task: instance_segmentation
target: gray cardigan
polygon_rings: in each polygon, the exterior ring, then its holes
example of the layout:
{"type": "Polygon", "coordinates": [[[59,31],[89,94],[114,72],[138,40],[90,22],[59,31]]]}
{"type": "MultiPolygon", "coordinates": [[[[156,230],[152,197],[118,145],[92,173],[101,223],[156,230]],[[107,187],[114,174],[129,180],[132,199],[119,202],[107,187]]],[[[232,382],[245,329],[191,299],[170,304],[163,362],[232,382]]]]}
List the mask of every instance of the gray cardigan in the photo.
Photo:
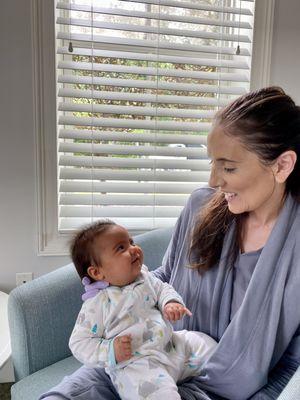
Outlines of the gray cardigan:
{"type": "Polygon", "coordinates": [[[232,264],[229,260],[229,248],[234,236],[235,224],[233,223],[225,237],[220,261],[216,266],[202,275],[186,267],[189,263],[187,257],[191,233],[197,213],[214,191],[208,188],[201,188],[193,192],[177,223],[172,240],[169,245],[162,267],[155,271],[156,276],[166,282],[170,282],[181,295],[193,314],[192,318],[187,317],[176,323],[176,329],[198,330],[207,333],[219,342],[216,350],[204,366],[202,374],[183,386],[182,397],[186,399],[193,398],[201,399],[218,398],[211,394],[207,397],[206,393],[211,392],[232,400],[255,399],[271,399],[276,398],[300,363],[300,289],[300,205],[289,195],[268,240],[261,253],[247,289],[243,302],[230,323],[230,315],[233,273],[232,264]],[[192,392],[195,397],[188,396],[192,392]]]}

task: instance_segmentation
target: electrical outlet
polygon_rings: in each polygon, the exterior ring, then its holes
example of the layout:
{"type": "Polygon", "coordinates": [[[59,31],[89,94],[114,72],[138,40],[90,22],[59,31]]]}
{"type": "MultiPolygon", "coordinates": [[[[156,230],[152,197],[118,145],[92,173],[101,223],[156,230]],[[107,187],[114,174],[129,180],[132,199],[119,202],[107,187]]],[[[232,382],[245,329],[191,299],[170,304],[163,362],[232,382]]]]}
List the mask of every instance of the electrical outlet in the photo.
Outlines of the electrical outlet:
{"type": "Polygon", "coordinates": [[[16,285],[19,286],[29,281],[33,280],[33,272],[25,272],[23,273],[16,273],[16,285]]]}

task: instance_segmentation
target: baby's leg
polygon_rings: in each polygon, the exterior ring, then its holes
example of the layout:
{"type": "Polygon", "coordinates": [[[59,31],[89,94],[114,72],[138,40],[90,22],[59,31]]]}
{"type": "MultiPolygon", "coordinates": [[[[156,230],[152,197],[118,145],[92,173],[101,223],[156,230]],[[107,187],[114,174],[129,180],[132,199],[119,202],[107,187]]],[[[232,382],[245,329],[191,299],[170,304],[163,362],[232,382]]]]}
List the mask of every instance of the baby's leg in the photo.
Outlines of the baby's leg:
{"type": "Polygon", "coordinates": [[[173,378],[168,373],[164,367],[156,360],[154,360],[149,357],[143,357],[130,364],[124,368],[115,370],[110,375],[117,390],[122,400],[137,400],[141,399],[154,400],[170,399],[175,400],[180,400],[181,398],[178,392],[177,386],[173,378]]]}
{"type": "Polygon", "coordinates": [[[173,342],[176,349],[178,356],[184,352],[184,359],[185,357],[184,367],[178,380],[182,380],[188,377],[199,375],[203,365],[213,352],[217,344],[217,342],[209,336],[201,332],[183,330],[174,332],[173,337],[173,342]]]}

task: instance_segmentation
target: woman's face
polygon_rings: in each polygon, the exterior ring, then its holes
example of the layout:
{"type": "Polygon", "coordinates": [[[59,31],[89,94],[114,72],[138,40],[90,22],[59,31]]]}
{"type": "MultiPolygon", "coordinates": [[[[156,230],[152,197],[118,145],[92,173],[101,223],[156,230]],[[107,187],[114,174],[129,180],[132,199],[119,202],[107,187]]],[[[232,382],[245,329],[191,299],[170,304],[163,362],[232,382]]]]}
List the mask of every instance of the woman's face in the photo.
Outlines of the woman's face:
{"type": "Polygon", "coordinates": [[[277,191],[274,175],[273,166],[267,166],[261,163],[256,154],[247,150],[238,139],[231,136],[226,135],[221,125],[216,125],[208,137],[208,153],[211,160],[211,173],[209,182],[210,186],[219,188],[223,192],[228,203],[229,210],[235,214],[263,210],[267,211],[271,207],[277,203],[282,194],[277,191]]]}

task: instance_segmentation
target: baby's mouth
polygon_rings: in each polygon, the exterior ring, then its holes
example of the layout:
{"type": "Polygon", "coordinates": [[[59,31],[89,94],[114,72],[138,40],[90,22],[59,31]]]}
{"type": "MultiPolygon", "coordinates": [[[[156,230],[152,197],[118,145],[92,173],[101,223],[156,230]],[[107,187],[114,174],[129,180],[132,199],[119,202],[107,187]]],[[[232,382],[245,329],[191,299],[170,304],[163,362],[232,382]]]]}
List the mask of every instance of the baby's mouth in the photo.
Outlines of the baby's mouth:
{"type": "Polygon", "coordinates": [[[141,258],[137,257],[133,259],[132,264],[135,264],[138,260],[139,262],[139,259],[141,258]]]}

